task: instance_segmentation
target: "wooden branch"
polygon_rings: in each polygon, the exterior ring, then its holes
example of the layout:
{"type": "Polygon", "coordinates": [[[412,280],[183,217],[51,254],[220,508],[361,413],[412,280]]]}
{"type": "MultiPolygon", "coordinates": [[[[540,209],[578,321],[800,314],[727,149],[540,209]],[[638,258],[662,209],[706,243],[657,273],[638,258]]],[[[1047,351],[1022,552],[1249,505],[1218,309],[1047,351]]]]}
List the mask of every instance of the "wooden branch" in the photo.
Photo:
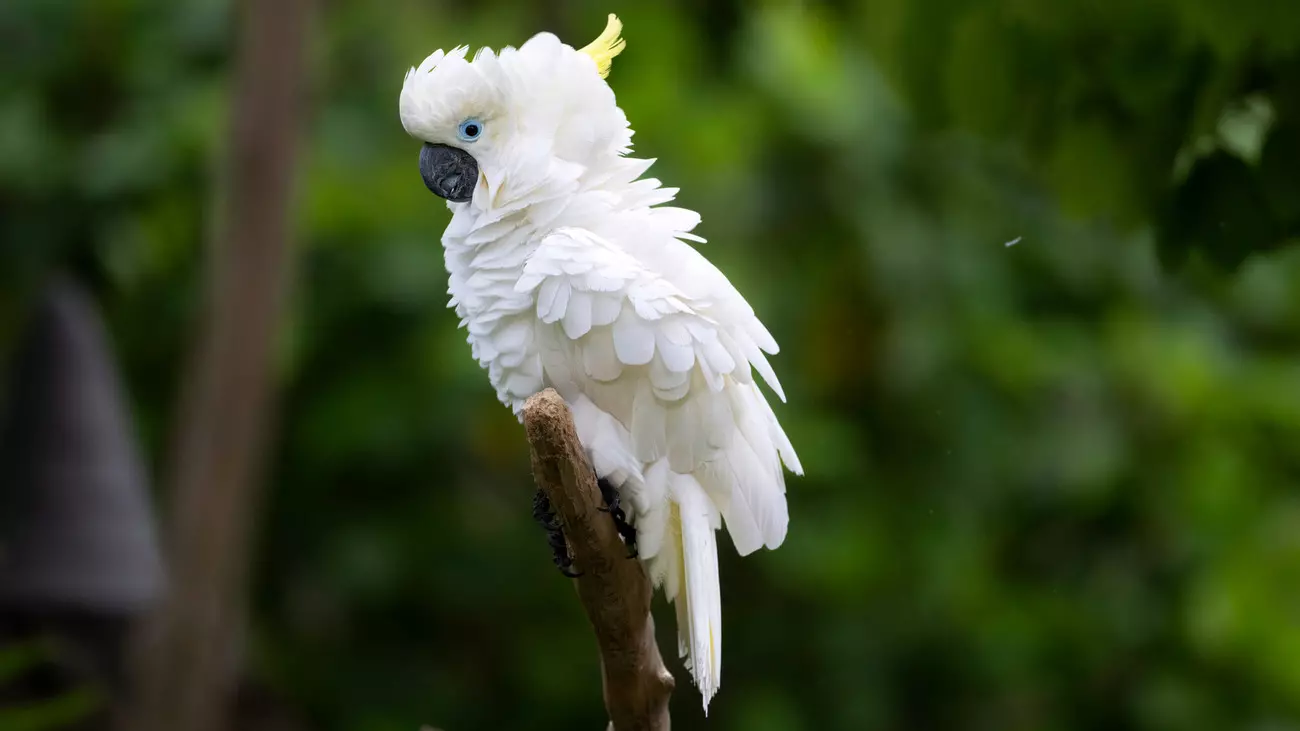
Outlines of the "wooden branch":
{"type": "Polygon", "coordinates": [[[669,731],[669,699],[675,684],[658,651],[650,609],[652,587],[641,561],[628,558],[627,549],[618,534],[609,513],[601,510],[604,505],[593,471],[580,444],[569,408],[555,390],[547,389],[526,401],[523,420],[532,455],[532,469],[537,485],[547,496],[562,523],[576,569],[583,574],[575,580],[578,596],[595,631],[601,659],[605,705],[611,721],[610,729],[621,731],[669,731]]]}
{"type": "Polygon", "coordinates": [[[238,3],[239,18],[227,159],[218,182],[219,224],[209,248],[206,306],[187,369],[170,468],[171,507],[168,553],[170,591],[156,615],[143,627],[137,642],[132,708],[123,728],[138,731],[215,731],[226,727],[226,714],[240,662],[249,542],[257,511],[262,461],[273,413],[273,348],[290,279],[293,181],[305,101],[308,22],[312,0],[243,0],[238,3]]]}

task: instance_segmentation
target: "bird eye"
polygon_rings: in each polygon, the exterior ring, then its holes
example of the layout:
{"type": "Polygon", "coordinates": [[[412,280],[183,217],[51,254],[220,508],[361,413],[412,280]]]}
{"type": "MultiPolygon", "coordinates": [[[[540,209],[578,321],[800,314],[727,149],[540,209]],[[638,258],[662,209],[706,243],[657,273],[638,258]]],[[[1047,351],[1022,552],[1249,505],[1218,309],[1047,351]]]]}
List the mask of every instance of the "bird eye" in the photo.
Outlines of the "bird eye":
{"type": "Polygon", "coordinates": [[[458,129],[458,135],[461,140],[468,142],[473,142],[481,136],[483,128],[483,124],[476,119],[471,118],[461,123],[458,129]]]}

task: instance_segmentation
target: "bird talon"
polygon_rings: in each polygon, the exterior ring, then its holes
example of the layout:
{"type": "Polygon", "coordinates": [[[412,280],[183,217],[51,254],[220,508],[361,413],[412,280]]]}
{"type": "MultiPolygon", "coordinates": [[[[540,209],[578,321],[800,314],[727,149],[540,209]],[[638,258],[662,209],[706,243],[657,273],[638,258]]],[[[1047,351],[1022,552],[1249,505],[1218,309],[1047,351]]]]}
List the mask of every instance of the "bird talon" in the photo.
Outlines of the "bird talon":
{"type": "Polygon", "coordinates": [[[553,561],[559,570],[561,574],[569,578],[576,578],[583,574],[572,568],[572,560],[569,555],[568,544],[563,532],[562,525],[551,507],[549,499],[539,487],[534,497],[533,516],[546,532],[548,544],[551,548],[553,561]]]}
{"type": "Polygon", "coordinates": [[[636,530],[627,522],[626,514],[621,507],[619,491],[605,479],[601,478],[597,482],[607,507],[602,509],[610,514],[613,520],[615,527],[621,538],[629,550],[628,558],[635,558],[639,555],[636,544],[636,530]]]}

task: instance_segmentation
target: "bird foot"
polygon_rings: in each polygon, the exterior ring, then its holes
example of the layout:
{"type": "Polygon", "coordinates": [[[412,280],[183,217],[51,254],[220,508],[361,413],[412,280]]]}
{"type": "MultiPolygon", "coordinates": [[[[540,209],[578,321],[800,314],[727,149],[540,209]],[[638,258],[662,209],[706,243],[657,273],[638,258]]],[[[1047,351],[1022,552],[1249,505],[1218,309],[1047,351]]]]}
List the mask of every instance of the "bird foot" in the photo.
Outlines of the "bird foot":
{"type": "Polygon", "coordinates": [[[621,507],[619,490],[605,479],[601,478],[597,482],[606,505],[602,510],[609,512],[614,522],[615,527],[629,551],[628,558],[634,558],[638,557],[636,530],[628,523],[625,513],[621,507]]]}
{"type": "Polygon", "coordinates": [[[573,568],[562,526],[551,505],[549,499],[540,487],[535,494],[533,506],[533,517],[542,527],[546,531],[548,544],[551,549],[554,563],[562,574],[569,578],[576,578],[582,574],[573,568]]]}

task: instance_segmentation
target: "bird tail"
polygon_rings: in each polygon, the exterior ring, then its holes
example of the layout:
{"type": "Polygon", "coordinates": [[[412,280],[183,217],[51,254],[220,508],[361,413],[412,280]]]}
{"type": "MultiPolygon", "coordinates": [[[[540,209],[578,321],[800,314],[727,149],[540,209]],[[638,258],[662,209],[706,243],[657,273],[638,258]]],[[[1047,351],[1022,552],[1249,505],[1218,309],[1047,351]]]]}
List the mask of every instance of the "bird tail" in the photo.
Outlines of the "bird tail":
{"type": "Polygon", "coordinates": [[[712,698],[720,687],[721,671],[721,604],[717,549],[715,532],[720,526],[720,516],[695,477],[689,474],[672,474],[669,487],[672,500],[668,540],[677,550],[676,581],[665,582],[666,593],[676,606],[679,651],[702,696],[705,713],[712,698]]]}

